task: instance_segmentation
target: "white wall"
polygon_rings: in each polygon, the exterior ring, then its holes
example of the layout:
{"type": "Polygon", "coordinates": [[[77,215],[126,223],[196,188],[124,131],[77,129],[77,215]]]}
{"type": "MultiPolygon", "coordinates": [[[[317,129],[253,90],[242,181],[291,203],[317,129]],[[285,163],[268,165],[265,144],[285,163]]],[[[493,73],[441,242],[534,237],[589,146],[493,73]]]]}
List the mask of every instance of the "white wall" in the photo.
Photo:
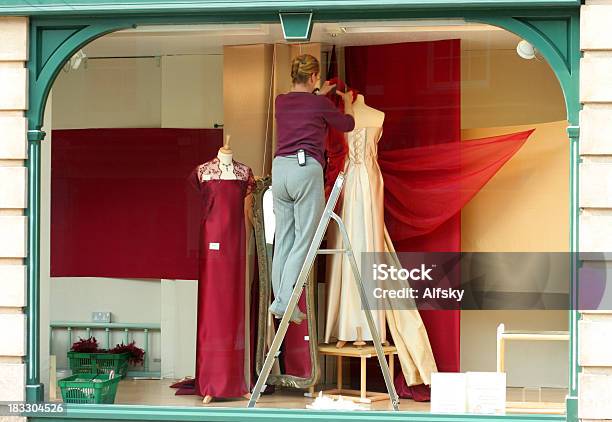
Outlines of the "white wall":
{"type": "MultiPolygon", "coordinates": [[[[48,134],[42,146],[41,234],[41,336],[40,340],[41,356],[41,380],[45,385],[49,385],[49,355],[51,351],[57,358],[57,368],[64,368],[68,366],[65,353],[70,347],[68,332],[55,329],[51,343],[49,325],[50,321],[90,321],[92,311],[110,311],[113,315],[113,322],[144,323],[159,323],[161,318],[161,300],[159,280],[143,280],[127,279],[50,277],[50,185],[51,177],[50,154],[52,142],[52,133],[50,129],[54,104],[50,98],[45,111],[45,130],[48,134]]],[[[149,336],[149,370],[160,371],[160,363],[155,361],[161,358],[161,340],[159,332],[151,332],[149,336]]],[[[111,340],[111,347],[124,341],[124,333],[114,330],[111,340]]],[[[135,340],[142,348],[144,341],[143,333],[130,333],[129,341],[135,340]]],[[[102,330],[92,333],[104,348],[106,336],[102,330]]],[[[73,330],[73,341],[78,340],[79,336],[85,337],[85,330],[73,330]]],[[[107,126],[109,121],[95,120],[90,117],[89,121],[98,123],[97,127],[107,126]]],[[[48,398],[49,389],[44,391],[48,398]]],[[[59,98],[54,95],[55,88],[51,98],[59,98]]]]}
{"type": "MultiPolygon", "coordinates": [[[[60,277],[51,278],[50,298],[50,321],[90,321],[92,311],[110,311],[114,322],[139,323],[159,323],[161,319],[161,288],[159,280],[120,279],[77,277],[72,278],[60,277]]],[[[54,330],[51,347],[57,358],[57,368],[68,368],[65,352],[69,349],[68,333],[63,330],[54,330]]],[[[160,370],[160,364],[157,360],[161,359],[161,340],[159,332],[149,332],[149,369],[155,371],[160,370]]],[[[124,332],[115,329],[112,333],[110,348],[124,341],[124,332]]],[[[130,332],[128,341],[135,340],[137,345],[143,347],[145,335],[141,332],[130,332]]],[[[105,347],[106,335],[103,329],[92,333],[97,339],[101,347],[105,347]]],[[[72,342],[86,336],[86,330],[73,330],[72,342]]]]}
{"type": "Polygon", "coordinates": [[[161,375],[168,378],[181,378],[194,375],[195,363],[196,313],[198,283],[192,280],[161,280],[161,295],[162,299],[161,310],[161,324],[164,338],[161,347],[162,360],[161,375]]]}
{"type": "Polygon", "coordinates": [[[520,125],[567,120],[564,99],[560,85],[548,63],[539,59],[526,60],[519,57],[514,49],[508,50],[462,50],[461,75],[461,128],[465,129],[520,125]]]}
{"type": "MultiPolygon", "coordinates": [[[[161,127],[170,128],[191,128],[214,127],[215,123],[224,124],[223,91],[223,54],[209,54],[205,55],[167,56],[161,57],[162,69],[161,102],[162,104],[161,127]]],[[[161,323],[164,336],[161,347],[162,363],[162,377],[177,378],[194,375],[195,365],[196,310],[197,302],[197,282],[193,280],[161,280],[161,323]]]]}
{"type": "MultiPolygon", "coordinates": [[[[566,251],[569,246],[569,143],[565,131],[566,111],[561,87],[546,61],[521,59],[514,50],[467,50],[462,55],[461,117],[464,140],[537,128],[528,142],[479,193],[462,211],[462,251],[566,251]],[[537,157],[547,156],[543,165],[534,167],[537,157]],[[504,224],[497,224],[501,211],[504,224]],[[507,196],[511,192],[513,201],[507,203],[507,196]]],[[[503,322],[508,330],[568,330],[568,317],[566,311],[463,311],[461,317],[461,371],[496,370],[496,326],[503,322]]],[[[567,387],[569,344],[565,342],[508,342],[506,348],[507,372],[507,385],[514,386],[567,387]]]]}
{"type": "MultiPolygon", "coordinates": [[[[561,331],[567,330],[568,312],[563,310],[545,311],[512,310],[514,311],[461,311],[461,371],[496,371],[496,328],[499,323],[504,323],[507,330],[528,330],[561,331]]],[[[543,342],[509,341],[505,345],[507,381],[508,386],[531,386],[567,388],[568,376],[568,342],[543,342]]]]}
{"type": "Polygon", "coordinates": [[[56,112],[53,117],[53,129],[94,128],[161,127],[161,68],[159,60],[155,58],[126,58],[124,59],[93,59],[84,61],[78,70],[61,71],[53,86],[53,100],[56,112]]]}
{"type": "Polygon", "coordinates": [[[215,123],[223,124],[223,54],[212,54],[210,55],[168,56],[161,57],[162,74],[161,87],[161,127],[168,128],[213,128],[215,123]]]}

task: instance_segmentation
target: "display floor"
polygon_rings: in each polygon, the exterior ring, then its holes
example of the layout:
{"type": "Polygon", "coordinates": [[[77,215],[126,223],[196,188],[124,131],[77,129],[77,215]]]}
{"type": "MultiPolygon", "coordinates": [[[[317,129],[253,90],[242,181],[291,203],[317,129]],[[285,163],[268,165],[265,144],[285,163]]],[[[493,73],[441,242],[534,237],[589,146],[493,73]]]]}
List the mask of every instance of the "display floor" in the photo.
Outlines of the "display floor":
{"type": "MultiPolygon", "coordinates": [[[[120,381],[115,402],[117,404],[181,406],[224,407],[246,407],[246,399],[214,401],[207,405],[203,405],[201,397],[184,395],[179,397],[174,394],[176,390],[168,387],[177,380],[148,380],[128,379],[120,381]]],[[[525,392],[527,403],[517,403],[523,401],[523,388],[507,388],[507,394],[508,406],[506,410],[510,413],[564,413],[565,407],[564,399],[567,393],[566,389],[545,388],[541,389],[541,401],[537,403],[538,395],[532,388],[525,392]]],[[[261,396],[257,407],[304,409],[313,400],[304,396],[302,391],[290,389],[278,390],[273,394],[261,396]]],[[[428,412],[430,408],[430,403],[415,402],[408,399],[400,400],[400,410],[407,411],[421,411],[428,412]]],[[[369,408],[373,410],[392,410],[389,401],[380,401],[372,404],[369,408]]]]}

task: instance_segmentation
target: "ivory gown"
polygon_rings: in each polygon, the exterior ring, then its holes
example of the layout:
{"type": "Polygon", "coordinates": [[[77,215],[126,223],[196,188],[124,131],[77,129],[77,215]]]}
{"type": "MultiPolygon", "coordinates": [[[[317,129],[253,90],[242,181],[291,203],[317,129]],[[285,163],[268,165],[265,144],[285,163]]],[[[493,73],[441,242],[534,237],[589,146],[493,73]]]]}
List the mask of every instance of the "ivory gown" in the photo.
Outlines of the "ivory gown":
{"type": "MultiPolygon", "coordinates": [[[[345,225],[359,268],[361,268],[361,252],[395,252],[393,245],[385,227],[383,202],[384,196],[384,187],[381,172],[377,162],[377,144],[382,134],[382,127],[361,127],[347,134],[348,155],[344,170],[345,178],[340,215],[345,225]]],[[[437,371],[435,362],[427,334],[418,310],[393,310],[386,306],[386,311],[372,311],[382,341],[385,341],[385,320],[389,328],[399,359],[407,385],[431,384],[431,373],[437,371]]],[[[328,289],[325,342],[335,339],[347,341],[356,341],[356,327],[362,327],[363,340],[373,340],[364,314],[354,278],[347,259],[344,255],[329,255],[327,279],[328,289]]],[[[341,236],[334,224],[330,224],[328,242],[331,248],[340,248],[342,244],[341,236]]]]}

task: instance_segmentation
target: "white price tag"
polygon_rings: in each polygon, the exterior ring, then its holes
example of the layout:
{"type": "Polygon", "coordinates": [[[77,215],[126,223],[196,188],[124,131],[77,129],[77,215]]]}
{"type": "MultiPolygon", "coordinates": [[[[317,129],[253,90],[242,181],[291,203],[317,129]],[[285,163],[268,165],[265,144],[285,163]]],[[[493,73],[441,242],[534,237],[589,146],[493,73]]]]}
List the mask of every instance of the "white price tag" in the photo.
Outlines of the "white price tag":
{"type": "Polygon", "coordinates": [[[210,242],[209,245],[209,249],[212,250],[219,250],[220,248],[220,244],[217,242],[210,242]]]}

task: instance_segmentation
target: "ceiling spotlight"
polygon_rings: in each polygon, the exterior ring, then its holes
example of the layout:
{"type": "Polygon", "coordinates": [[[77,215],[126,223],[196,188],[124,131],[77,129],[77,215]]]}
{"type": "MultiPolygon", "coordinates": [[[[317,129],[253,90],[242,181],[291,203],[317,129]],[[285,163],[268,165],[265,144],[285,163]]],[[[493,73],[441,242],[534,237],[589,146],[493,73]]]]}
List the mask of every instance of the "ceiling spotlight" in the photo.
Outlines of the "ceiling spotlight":
{"type": "Polygon", "coordinates": [[[82,51],[84,50],[80,50],[72,56],[70,60],[70,66],[73,70],[77,70],[80,66],[83,60],[87,58],[86,54],[82,51]]]}
{"type": "Polygon", "coordinates": [[[516,48],[517,53],[521,58],[525,59],[530,60],[536,57],[536,51],[537,51],[533,46],[532,44],[525,40],[521,40],[518,44],[516,48]]]}

